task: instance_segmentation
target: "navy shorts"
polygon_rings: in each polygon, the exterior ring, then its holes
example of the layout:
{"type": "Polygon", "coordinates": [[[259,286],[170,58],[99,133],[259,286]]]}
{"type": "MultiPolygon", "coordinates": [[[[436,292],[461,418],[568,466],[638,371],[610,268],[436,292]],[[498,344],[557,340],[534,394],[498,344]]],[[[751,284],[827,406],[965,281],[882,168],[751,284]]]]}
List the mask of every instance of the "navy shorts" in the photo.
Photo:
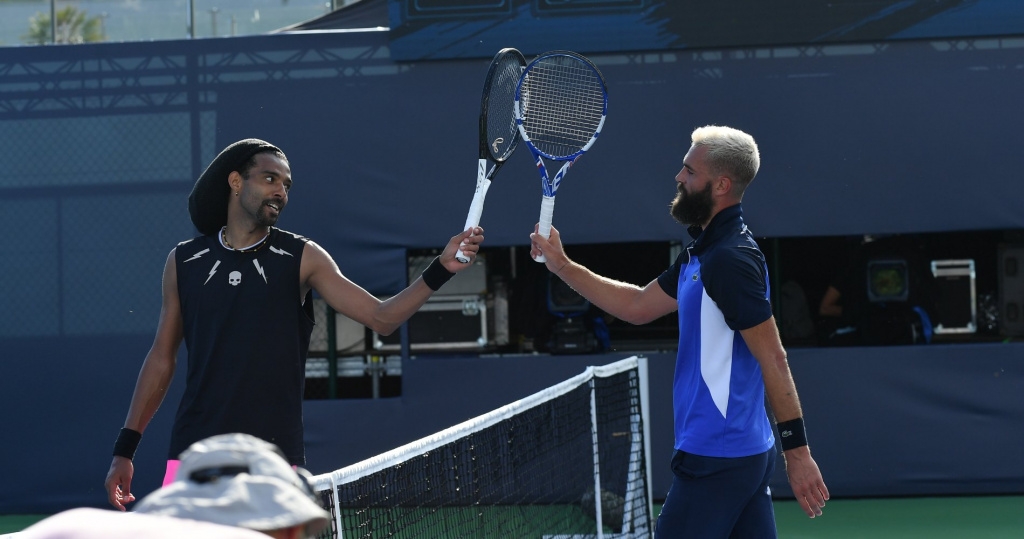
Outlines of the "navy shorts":
{"type": "Polygon", "coordinates": [[[704,539],[776,538],[776,529],[769,482],[774,472],[777,454],[774,447],[767,452],[747,457],[735,458],[705,457],[679,451],[675,451],[671,465],[674,478],[657,521],[655,539],[699,538],[704,539]]]}

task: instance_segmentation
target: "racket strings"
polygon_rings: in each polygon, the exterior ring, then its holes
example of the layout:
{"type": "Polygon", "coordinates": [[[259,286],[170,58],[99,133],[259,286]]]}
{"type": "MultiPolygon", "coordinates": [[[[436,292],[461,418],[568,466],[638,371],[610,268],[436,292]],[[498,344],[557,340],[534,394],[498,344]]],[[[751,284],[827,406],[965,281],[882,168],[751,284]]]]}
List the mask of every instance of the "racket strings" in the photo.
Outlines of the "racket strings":
{"type": "Polygon", "coordinates": [[[487,141],[492,157],[497,160],[504,160],[514,148],[518,133],[514,108],[510,106],[514,99],[516,89],[523,67],[515,56],[508,55],[496,69],[488,99],[487,112],[487,141]]]}
{"type": "Polygon", "coordinates": [[[535,147],[544,153],[557,158],[573,155],[586,146],[598,133],[605,110],[605,95],[600,77],[586,64],[572,57],[556,56],[544,61],[535,63],[524,78],[520,93],[523,127],[525,132],[535,147]]]}

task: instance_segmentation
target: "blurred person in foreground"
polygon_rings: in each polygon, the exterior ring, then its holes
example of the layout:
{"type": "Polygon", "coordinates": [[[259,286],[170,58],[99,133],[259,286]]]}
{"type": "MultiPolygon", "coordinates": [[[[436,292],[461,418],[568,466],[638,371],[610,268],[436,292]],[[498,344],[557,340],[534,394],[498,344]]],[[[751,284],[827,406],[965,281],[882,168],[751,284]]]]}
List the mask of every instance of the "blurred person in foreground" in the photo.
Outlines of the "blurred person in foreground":
{"type": "Polygon", "coordinates": [[[105,486],[110,504],[123,511],[132,500],[133,458],[144,431],[162,403],[175,372],[177,352],[183,339],[189,355],[186,386],[174,420],[164,485],[175,476],[176,456],[191,444],[213,435],[236,432],[248,433],[278,445],[292,465],[305,464],[302,413],[305,363],[314,319],[312,295],[313,289],[336,311],[386,336],[410,318],[454,273],[470,266],[483,239],[481,227],[474,227],[451,238],[441,254],[404,290],[383,302],[344,276],[331,256],[312,240],[274,227],[288,202],[293,182],[289,161],[278,147],[258,139],[247,139],[231,144],[220,153],[198,179],[189,197],[190,218],[201,236],[179,243],[166,258],[162,282],[162,306],[154,342],[142,365],[125,422],[116,440],[105,486]],[[470,255],[470,263],[462,264],[454,257],[460,249],[470,255]]]}
{"type": "Polygon", "coordinates": [[[554,227],[548,239],[531,233],[531,256],[545,255],[547,268],[588,300],[611,315],[641,325],[678,310],[680,332],[673,387],[675,448],[671,466],[675,476],[658,519],[655,537],[661,539],[679,537],[720,538],[773,538],[776,532],[769,480],[773,475],[777,453],[775,436],[764,405],[765,391],[776,419],[790,483],[801,508],[812,518],[821,514],[829,493],[807,445],[803,414],[770,304],[767,263],[742,218],[741,198],[760,167],[760,154],[752,136],[729,127],[705,126],[691,132],[691,145],[676,176],[677,194],[670,207],[673,217],[688,228],[693,240],[666,271],[642,288],[603,277],[568,259],[554,227]]]}
{"type": "Polygon", "coordinates": [[[211,437],[191,445],[180,457],[180,464],[174,481],[140,500],[134,513],[174,517],[254,530],[278,539],[303,539],[314,537],[328,525],[330,515],[318,504],[307,472],[301,468],[293,468],[276,446],[249,435],[235,433],[211,437]]]}
{"type": "Polygon", "coordinates": [[[222,525],[163,516],[139,514],[133,512],[127,513],[91,508],[77,508],[64,511],[40,521],[20,532],[3,536],[6,539],[207,539],[266,539],[266,534],[251,530],[222,525]]]}

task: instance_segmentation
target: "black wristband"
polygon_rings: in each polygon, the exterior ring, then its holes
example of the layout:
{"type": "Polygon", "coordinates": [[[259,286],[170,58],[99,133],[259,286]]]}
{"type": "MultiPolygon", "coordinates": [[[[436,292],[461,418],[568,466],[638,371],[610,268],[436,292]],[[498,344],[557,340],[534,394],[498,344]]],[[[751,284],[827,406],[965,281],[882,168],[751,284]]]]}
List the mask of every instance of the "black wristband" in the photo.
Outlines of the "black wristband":
{"type": "Polygon", "coordinates": [[[436,291],[440,289],[443,285],[455,275],[447,270],[440,261],[440,257],[436,257],[421,274],[423,281],[431,290],[436,291]]]}
{"type": "Polygon", "coordinates": [[[784,451],[808,445],[803,418],[797,418],[788,421],[777,423],[777,427],[781,438],[781,446],[784,451]]]}
{"type": "Polygon", "coordinates": [[[114,445],[113,456],[120,456],[132,460],[138,447],[142,437],[141,432],[126,428],[122,428],[114,445]]]}

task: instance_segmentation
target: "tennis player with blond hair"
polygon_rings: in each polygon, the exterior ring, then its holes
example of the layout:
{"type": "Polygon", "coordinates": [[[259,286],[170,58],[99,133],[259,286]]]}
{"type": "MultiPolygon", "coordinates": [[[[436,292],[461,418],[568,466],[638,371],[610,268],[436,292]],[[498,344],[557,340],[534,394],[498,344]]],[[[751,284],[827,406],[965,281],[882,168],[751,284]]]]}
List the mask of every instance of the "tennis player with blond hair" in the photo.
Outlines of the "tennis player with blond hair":
{"type": "Polygon", "coordinates": [[[675,178],[678,192],[670,207],[673,218],[688,227],[693,240],[665,272],[642,288],[603,277],[568,259],[558,233],[553,229],[549,240],[535,232],[531,237],[533,256],[545,255],[547,268],[595,305],[618,318],[636,324],[646,323],[677,310],[679,315],[679,341],[673,386],[675,451],[671,465],[674,478],[657,523],[655,538],[693,537],[706,538],[748,537],[769,538],[777,536],[769,484],[777,457],[776,440],[764,404],[765,392],[774,412],[790,483],[799,504],[811,518],[820,515],[829,494],[807,444],[802,411],[769,300],[769,281],[766,261],[744,222],[741,199],[760,167],[760,155],[754,139],[747,133],[729,127],[705,126],[692,131],[691,145],[675,178]]]}

